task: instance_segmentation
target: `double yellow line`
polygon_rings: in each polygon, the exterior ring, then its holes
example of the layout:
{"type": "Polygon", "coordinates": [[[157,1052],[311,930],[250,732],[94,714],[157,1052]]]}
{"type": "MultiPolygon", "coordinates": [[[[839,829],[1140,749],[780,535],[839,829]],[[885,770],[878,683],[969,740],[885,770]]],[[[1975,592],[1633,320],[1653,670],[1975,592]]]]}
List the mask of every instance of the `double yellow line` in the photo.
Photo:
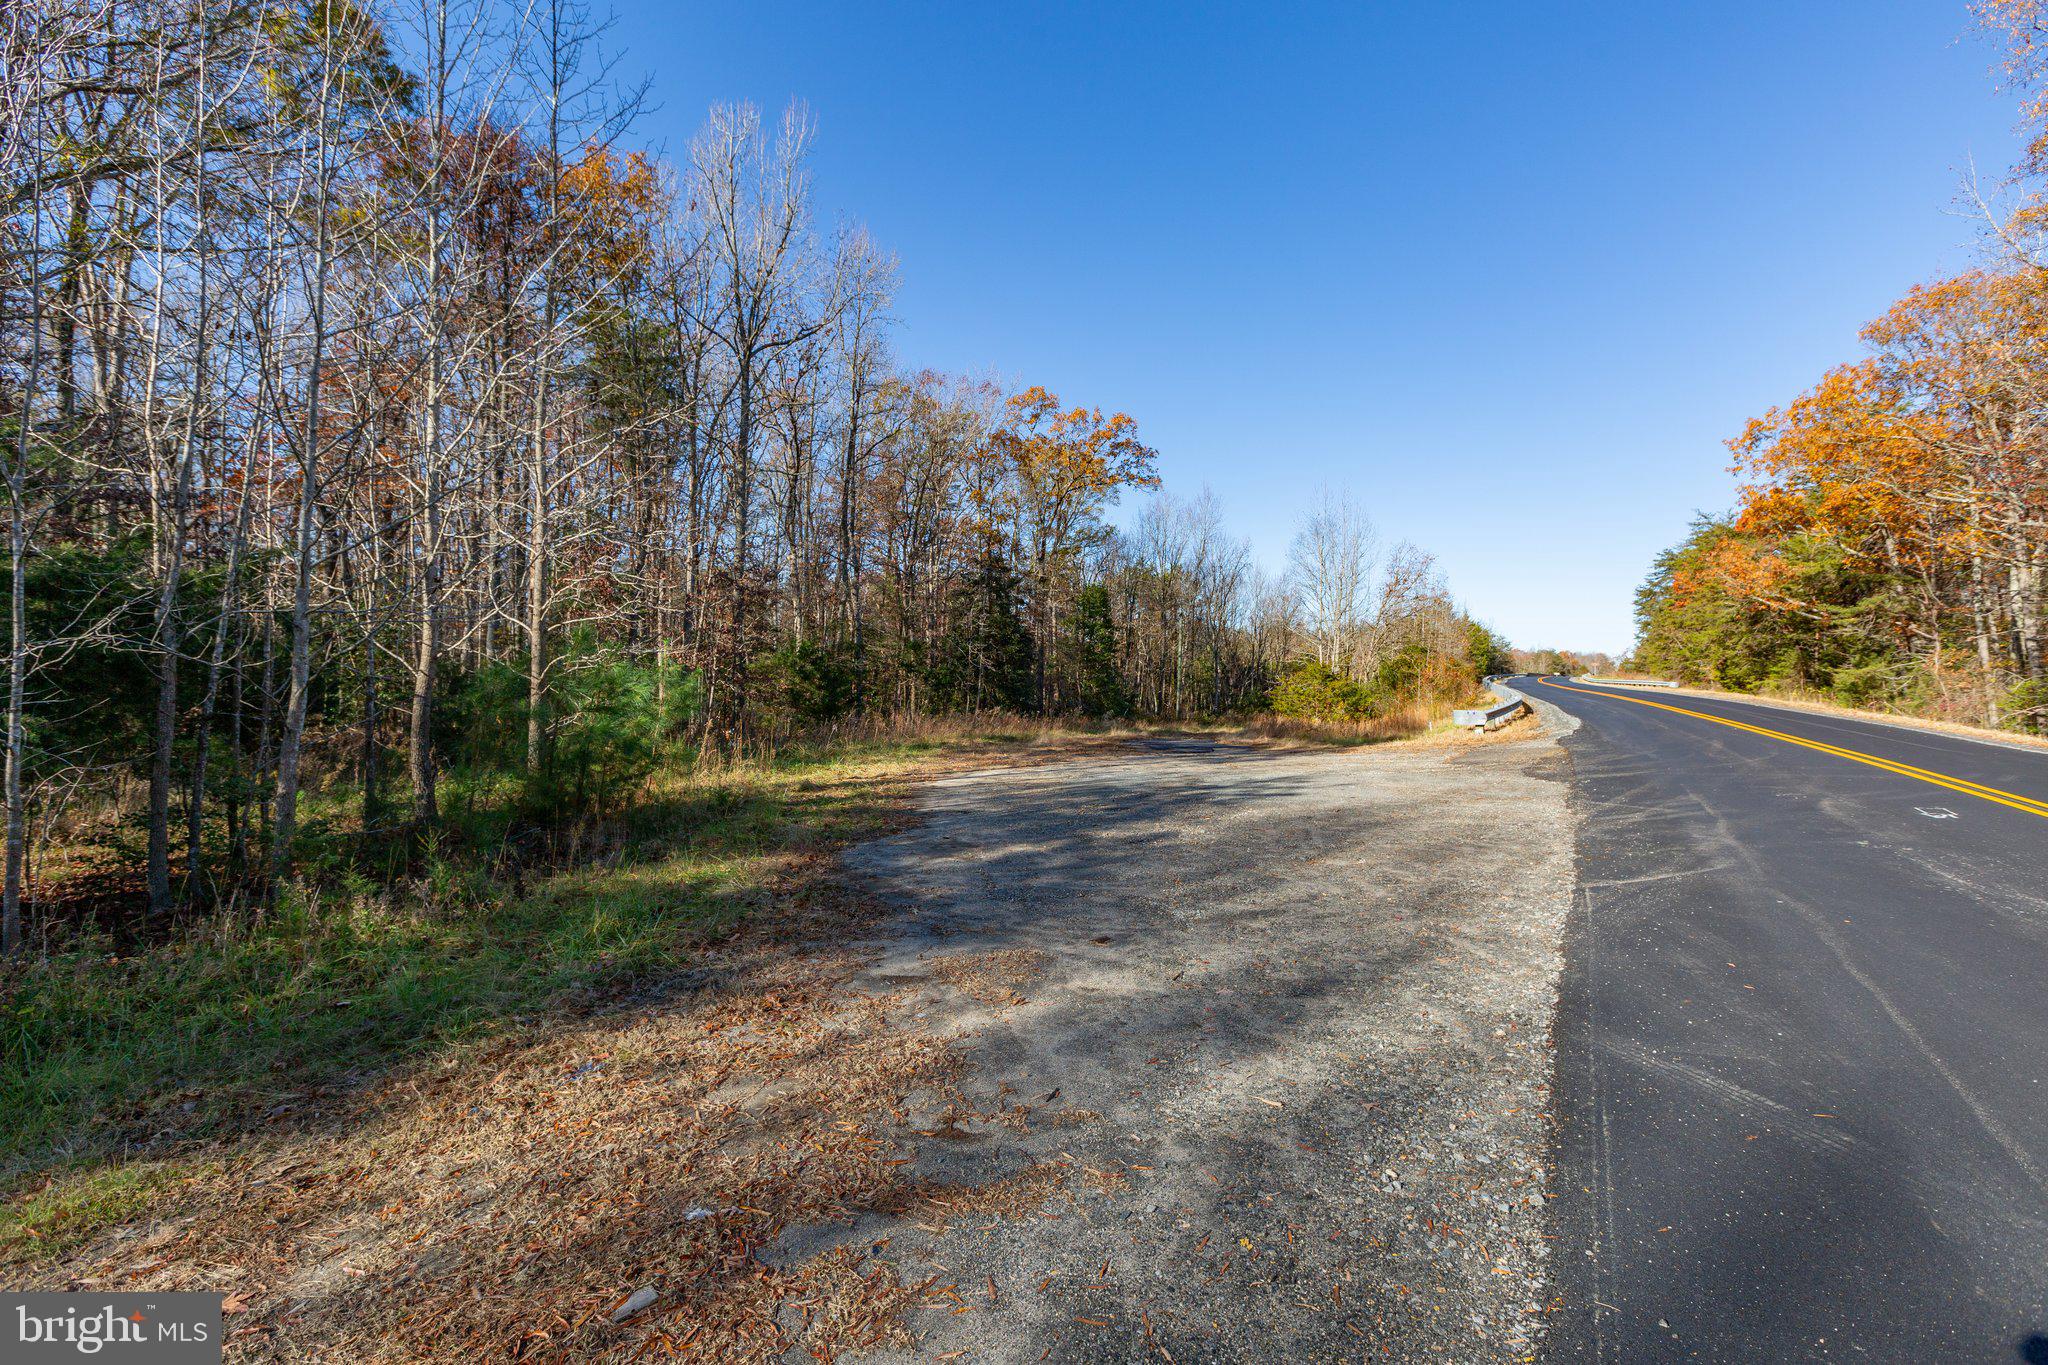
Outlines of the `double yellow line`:
{"type": "Polygon", "coordinates": [[[1647,706],[1760,735],[1853,761],[2048,819],[2048,802],[1902,763],[1783,732],[1645,698],[1538,679],[1546,686],[1647,706]]]}

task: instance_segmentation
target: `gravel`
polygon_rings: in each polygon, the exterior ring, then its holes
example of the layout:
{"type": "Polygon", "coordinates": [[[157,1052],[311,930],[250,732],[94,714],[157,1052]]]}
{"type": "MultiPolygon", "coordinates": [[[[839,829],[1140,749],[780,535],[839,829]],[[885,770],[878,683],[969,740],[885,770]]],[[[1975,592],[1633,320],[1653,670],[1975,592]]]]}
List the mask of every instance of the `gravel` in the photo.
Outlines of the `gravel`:
{"type": "Polygon", "coordinates": [[[916,1345],[883,1358],[1029,1360],[1524,1359],[1540,1345],[1545,1306],[1545,1167],[1551,1019],[1573,869],[1563,754],[1547,731],[1530,721],[1500,737],[1344,751],[1286,751],[1203,741],[1147,741],[1125,757],[968,774],[931,784],[917,828],[851,851],[846,860],[897,907],[862,986],[911,995],[911,1009],[966,1059],[956,1086],[904,1096],[898,1141],[929,1188],[971,1190],[1054,1173],[1043,1202],[935,1205],[804,1233],[765,1254],[793,1261],[834,1249],[885,1262],[925,1303],[906,1320],[916,1345]]]}

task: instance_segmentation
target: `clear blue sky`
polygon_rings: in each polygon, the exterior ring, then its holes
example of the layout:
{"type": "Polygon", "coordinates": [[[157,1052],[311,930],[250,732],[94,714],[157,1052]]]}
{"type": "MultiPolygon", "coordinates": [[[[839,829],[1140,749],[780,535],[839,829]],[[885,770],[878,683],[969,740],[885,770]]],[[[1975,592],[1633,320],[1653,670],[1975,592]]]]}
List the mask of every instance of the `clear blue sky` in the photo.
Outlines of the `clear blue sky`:
{"type": "Polygon", "coordinates": [[[2014,101],[1994,89],[1992,47],[1970,30],[1963,0],[1716,3],[931,5],[618,0],[621,72],[645,71],[658,106],[641,133],[678,154],[712,102],[749,99],[771,111],[802,97],[821,125],[815,179],[823,211],[864,222],[902,261],[899,350],[907,363],[1044,384],[1067,400],[1129,411],[1156,447],[1169,488],[1211,486],[1263,562],[1277,569],[1301,506],[1320,481],[1350,487],[1383,529],[1434,550],[1466,605],[1521,644],[1621,650],[1631,641],[1630,596],[1654,553],[1733,495],[1722,440],[1856,351],[1856,329],[1911,284],[1969,264],[1973,233],[1957,197],[1970,161],[1991,175],[2011,161],[2014,101]]]}

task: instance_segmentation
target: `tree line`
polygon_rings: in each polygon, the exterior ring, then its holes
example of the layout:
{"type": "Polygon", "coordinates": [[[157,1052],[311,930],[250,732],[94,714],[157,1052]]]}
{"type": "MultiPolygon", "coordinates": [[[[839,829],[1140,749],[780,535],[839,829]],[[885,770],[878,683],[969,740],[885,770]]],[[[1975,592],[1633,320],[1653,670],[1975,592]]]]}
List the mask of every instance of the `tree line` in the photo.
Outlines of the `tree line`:
{"type": "Polygon", "coordinates": [[[1617,662],[1604,652],[1590,652],[1551,648],[1517,648],[1509,651],[1512,670],[1517,673],[1541,675],[1601,676],[1614,674],[1617,670],[1617,662]]]}
{"type": "Polygon", "coordinates": [[[1287,580],[1263,577],[1211,498],[1154,498],[1124,532],[1106,520],[1121,494],[1159,488],[1158,458],[1129,415],[903,366],[890,349],[896,261],[860,228],[822,224],[810,185],[813,119],[798,105],[772,121],[746,105],[715,108],[684,156],[665,162],[629,145],[641,92],[616,80],[599,25],[573,0],[230,0],[19,0],[5,9],[0,97],[0,426],[8,501],[5,938],[17,947],[37,850],[96,840],[138,868],[146,914],[219,903],[259,905],[305,862],[308,822],[400,860],[443,822],[447,800],[508,791],[538,818],[605,813],[674,745],[740,753],[841,716],[1000,710],[1180,718],[1256,711],[1299,657],[1375,684],[1350,700],[1459,688],[1490,661],[1425,555],[1404,548],[1380,566],[1360,518],[1348,566],[1302,562],[1287,580]]]}
{"type": "Polygon", "coordinates": [[[1661,555],[1637,595],[1638,666],[1740,690],[1780,687],[1822,690],[1850,703],[1911,710],[2032,731],[2048,730],[2048,199],[2047,8],[2035,0],[1997,0],[1974,7],[1982,24],[2003,41],[2008,82],[2026,95],[2026,157],[2001,194],[1972,191],[1982,213],[1985,264],[1914,289],[1862,331],[1865,356],[1827,372],[1811,390],[1750,423],[1730,444],[1743,485],[1733,513],[1699,518],[1683,542],[1661,555]]]}

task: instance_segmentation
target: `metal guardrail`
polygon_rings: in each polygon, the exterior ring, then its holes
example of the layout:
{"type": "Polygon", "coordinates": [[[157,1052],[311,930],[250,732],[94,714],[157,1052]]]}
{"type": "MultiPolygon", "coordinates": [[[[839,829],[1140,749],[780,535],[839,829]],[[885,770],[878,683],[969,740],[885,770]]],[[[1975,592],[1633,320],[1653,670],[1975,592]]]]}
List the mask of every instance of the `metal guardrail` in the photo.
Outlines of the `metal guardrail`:
{"type": "Polygon", "coordinates": [[[1578,676],[1573,681],[1606,686],[1666,688],[1671,690],[1681,685],[1674,680],[1603,678],[1591,676],[1578,676]]]}
{"type": "Polygon", "coordinates": [[[1513,719],[1528,707],[1525,699],[1520,693],[1494,678],[1485,679],[1487,687],[1501,700],[1498,705],[1488,708],[1465,708],[1453,710],[1453,723],[1461,728],[1469,728],[1482,733],[1513,719]]]}

